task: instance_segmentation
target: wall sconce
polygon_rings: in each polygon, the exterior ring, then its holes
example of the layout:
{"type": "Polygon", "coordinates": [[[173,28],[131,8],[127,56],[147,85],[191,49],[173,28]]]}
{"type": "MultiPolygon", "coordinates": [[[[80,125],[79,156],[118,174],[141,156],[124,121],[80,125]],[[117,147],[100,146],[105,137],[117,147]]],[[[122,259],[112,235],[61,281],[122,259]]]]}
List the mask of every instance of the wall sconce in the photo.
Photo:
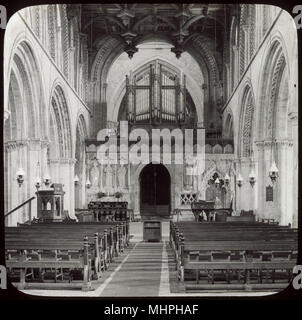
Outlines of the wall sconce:
{"type": "Polygon", "coordinates": [[[35,181],[35,186],[38,192],[39,188],[40,190],[41,185],[41,181],[39,177],[37,177],[35,181]]]}
{"type": "Polygon", "coordinates": [[[87,179],[86,183],[86,187],[88,190],[91,186],[91,183],[89,179],[87,179]]]}
{"type": "Polygon", "coordinates": [[[273,184],[274,183],[275,183],[279,175],[278,173],[279,171],[276,165],[275,161],[273,161],[271,167],[269,171],[269,176],[273,184]]]}
{"type": "Polygon", "coordinates": [[[25,173],[23,169],[23,168],[20,167],[17,172],[16,174],[17,178],[17,181],[19,185],[19,187],[21,187],[22,183],[23,185],[25,173]]]}
{"type": "Polygon", "coordinates": [[[47,188],[49,186],[51,182],[51,178],[49,174],[47,172],[44,177],[44,183],[47,188]]]}
{"type": "Polygon", "coordinates": [[[237,180],[237,184],[239,188],[241,187],[243,183],[243,179],[240,173],[239,174],[237,180]]]}
{"type": "Polygon", "coordinates": [[[227,187],[229,185],[230,181],[230,176],[227,174],[229,173],[227,173],[224,178],[225,184],[227,187]]]}
{"type": "Polygon", "coordinates": [[[253,187],[256,181],[256,176],[254,171],[253,169],[249,175],[249,182],[252,187],[253,187]]]}
{"type": "Polygon", "coordinates": [[[78,175],[75,175],[74,182],[76,186],[79,185],[79,179],[78,175]]]}

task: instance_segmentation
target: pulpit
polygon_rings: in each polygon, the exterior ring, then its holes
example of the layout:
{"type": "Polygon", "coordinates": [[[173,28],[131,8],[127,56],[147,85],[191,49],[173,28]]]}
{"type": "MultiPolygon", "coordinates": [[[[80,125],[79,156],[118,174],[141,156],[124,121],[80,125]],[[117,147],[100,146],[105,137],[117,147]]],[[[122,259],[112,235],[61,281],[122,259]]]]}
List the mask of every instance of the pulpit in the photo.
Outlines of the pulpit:
{"type": "Polygon", "coordinates": [[[59,222],[66,218],[63,210],[64,206],[64,196],[65,192],[63,190],[63,185],[58,183],[53,183],[49,189],[44,190],[40,190],[36,192],[37,198],[37,218],[41,221],[46,222],[59,222]]]}

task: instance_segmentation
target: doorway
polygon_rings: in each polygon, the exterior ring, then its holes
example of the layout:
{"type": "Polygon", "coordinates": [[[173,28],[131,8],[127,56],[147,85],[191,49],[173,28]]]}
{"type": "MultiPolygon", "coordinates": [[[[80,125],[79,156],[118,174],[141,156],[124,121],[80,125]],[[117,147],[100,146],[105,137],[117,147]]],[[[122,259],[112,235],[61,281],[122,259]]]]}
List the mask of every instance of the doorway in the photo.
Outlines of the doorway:
{"type": "Polygon", "coordinates": [[[143,169],[140,174],[139,180],[140,182],[140,212],[142,219],[157,218],[168,218],[170,213],[170,208],[171,178],[169,173],[167,169],[164,165],[160,164],[147,164],[143,169]]]}

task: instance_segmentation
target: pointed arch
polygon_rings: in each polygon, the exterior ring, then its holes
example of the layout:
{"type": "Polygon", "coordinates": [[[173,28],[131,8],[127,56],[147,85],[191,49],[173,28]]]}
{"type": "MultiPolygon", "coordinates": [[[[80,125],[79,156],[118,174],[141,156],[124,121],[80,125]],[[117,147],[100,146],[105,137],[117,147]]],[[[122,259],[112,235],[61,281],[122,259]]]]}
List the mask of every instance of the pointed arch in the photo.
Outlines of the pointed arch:
{"type": "Polygon", "coordinates": [[[282,119],[283,116],[283,123],[287,117],[288,89],[288,82],[289,72],[287,60],[287,55],[282,44],[279,39],[274,39],[271,44],[263,64],[264,71],[263,72],[263,76],[260,82],[260,86],[259,105],[260,109],[258,113],[258,127],[257,134],[259,140],[266,139],[271,139],[280,133],[276,132],[277,122],[279,127],[283,127],[283,138],[287,138],[286,124],[281,125],[282,119]]]}
{"type": "Polygon", "coordinates": [[[67,104],[66,100],[65,95],[61,86],[57,85],[54,89],[51,99],[51,106],[49,126],[49,137],[51,141],[50,151],[50,158],[72,158],[72,146],[71,129],[70,118],[67,104]]]}
{"type": "Polygon", "coordinates": [[[241,101],[241,107],[239,127],[239,133],[238,152],[239,156],[244,157],[250,157],[252,153],[253,147],[253,124],[255,105],[255,101],[253,91],[251,85],[247,84],[243,92],[243,95],[241,101]]]}

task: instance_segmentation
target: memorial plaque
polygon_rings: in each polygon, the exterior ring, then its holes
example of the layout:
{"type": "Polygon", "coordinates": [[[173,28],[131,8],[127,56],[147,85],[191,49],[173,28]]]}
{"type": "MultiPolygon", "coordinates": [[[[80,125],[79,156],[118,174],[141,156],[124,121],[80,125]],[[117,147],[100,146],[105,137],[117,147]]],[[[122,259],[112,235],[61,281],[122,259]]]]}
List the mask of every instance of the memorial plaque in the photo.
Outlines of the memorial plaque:
{"type": "Polygon", "coordinates": [[[266,199],[267,203],[269,201],[273,201],[273,188],[272,186],[268,186],[267,188],[266,186],[266,199]]]}

